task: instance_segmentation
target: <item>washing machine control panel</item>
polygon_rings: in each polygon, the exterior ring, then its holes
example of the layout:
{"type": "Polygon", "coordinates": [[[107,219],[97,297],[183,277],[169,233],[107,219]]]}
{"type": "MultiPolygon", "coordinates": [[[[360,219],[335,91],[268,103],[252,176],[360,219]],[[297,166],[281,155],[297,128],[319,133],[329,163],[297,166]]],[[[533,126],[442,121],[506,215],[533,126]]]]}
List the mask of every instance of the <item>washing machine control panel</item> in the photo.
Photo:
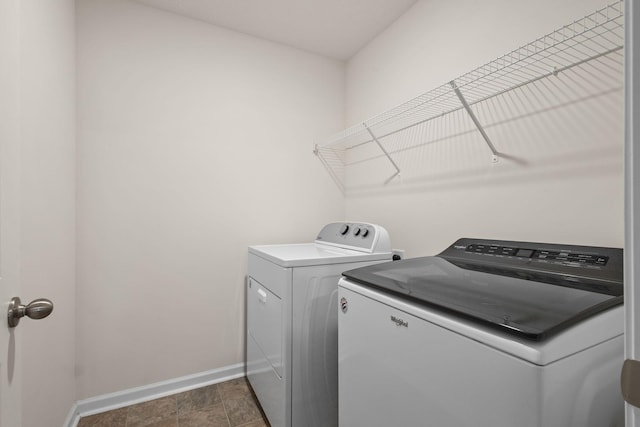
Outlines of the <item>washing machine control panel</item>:
{"type": "Polygon", "coordinates": [[[541,280],[549,282],[561,282],[566,285],[571,284],[592,283],[588,290],[598,289],[614,295],[622,295],[623,269],[623,249],[616,248],[510,241],[484,240],[463,238],[457,241],[438,256],[443,258],[463,268],[528,279],[541,280]]]}
{"type": "Polygon", "coordinates": [[[382,227],[376,224],[355,222],[338,222],[325,225],[316,238],[316,242],[326,244],[372,253],[377,252],[391,252],[391,246],[388,232],[382,227]]]}
{"type": "Polygon", "coordinates": [[[494,244],[476,243],[471,243],[465,248],[465,252],[476,254],[492,255],[499,257],[513,257],[524,260],[537,260],[545,262],[561,264],[569,263],[577,267],[593,265],[606,265],[609,259],[608,255],[600,255],[592,253],[582,253],[569,249],[558,249],[534,248],[507,246],[503,246],[494,244]]]}

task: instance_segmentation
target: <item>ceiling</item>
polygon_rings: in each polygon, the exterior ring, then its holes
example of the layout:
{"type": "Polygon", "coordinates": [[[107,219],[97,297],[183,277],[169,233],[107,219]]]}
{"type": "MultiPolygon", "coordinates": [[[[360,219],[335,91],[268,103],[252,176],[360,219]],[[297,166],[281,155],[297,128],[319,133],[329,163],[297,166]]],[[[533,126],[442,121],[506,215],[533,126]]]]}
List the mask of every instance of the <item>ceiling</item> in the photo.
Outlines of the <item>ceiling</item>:
{"type": "Polygon", "coordinates": [[[337,59],[347,60],[410,8],[417,0],[133,0],[144,4],[247,34],[337,59]]]}

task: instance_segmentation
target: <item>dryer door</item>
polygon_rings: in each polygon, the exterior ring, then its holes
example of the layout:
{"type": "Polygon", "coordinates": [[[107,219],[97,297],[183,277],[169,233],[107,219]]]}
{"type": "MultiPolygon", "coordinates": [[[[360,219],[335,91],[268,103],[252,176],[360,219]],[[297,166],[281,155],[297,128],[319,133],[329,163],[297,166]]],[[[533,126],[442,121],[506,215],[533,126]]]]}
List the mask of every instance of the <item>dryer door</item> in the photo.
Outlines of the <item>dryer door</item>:
{"type": "Polygon", "coordinates": [[[250,278],[248,292],[248,332],[252,337],[271,366],[281,379],[283,375],[283,326],[282,328],[283,313],[282,300],[276,295],[263,286],[258,282],[250,278]]]}
{"type": "Polygon", "coordinates": [[[281,299],[250,276],[247,286],[247,376],[256,394],[267,417],[272,425],[285,425],[285,419],[287,406],[285,374],[283,368],[283,306],[281,299]]]}

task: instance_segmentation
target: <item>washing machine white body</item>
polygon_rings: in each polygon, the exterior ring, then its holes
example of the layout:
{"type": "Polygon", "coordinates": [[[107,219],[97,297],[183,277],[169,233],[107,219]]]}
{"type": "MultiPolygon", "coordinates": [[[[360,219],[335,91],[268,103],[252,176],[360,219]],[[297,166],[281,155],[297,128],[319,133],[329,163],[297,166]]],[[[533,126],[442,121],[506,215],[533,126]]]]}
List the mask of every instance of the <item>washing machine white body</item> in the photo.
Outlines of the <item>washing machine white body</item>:
{"type": "Polygon", "coordinates": [[[337,284],[342,272],[349,269],[392,260],[392,252],[387,232],[382,227],[360,223],[334,223],[324,227],[314,243],[300,244],[251,246],[248,257],[247,304],[247,377],[272,427],[286,426],[328,427],[337,425],[337,315],[338,311],[337,284]],[[354,229],[369,229],[366,237],[352,234],[354,229]],[[350,226],[346,234],[342,234],[345,224],[350,226]]]}
{"type": "Polygon", "coordinates": [[[623,360],[623,311],[621,307],[612,309],[585,322],[541,345],[524,342],[416,305],[402,301],[342,279],[338,297],[347,299],[348,311],[339,315],[339,410],[341,427],[377,426],[446,427],[611,427],[624,425],[623,405],[619,389],[619,374],[623,360]],[[528,360],[528,356],[545,360],[541,366],[528,360]],[[557,360],[549,360],[549,354],[565,354],[557,360]],[[594,345],[585,348],[587,341],[594,345]]]}
{"type": "MultiPolygon", "coordinates": [[[[617,305],[585,319],[542,341],[525,339],[438,307],[398,296],[343,277],[339,283],[340,312],[339,316],[339,410],[341,427],[377,426],[436,427],[605,427],[624,426],[624,407],[619,388],[619,377],[623,359],[623,305],[617,305]]],[[[477,287],[488,286],[486,281],[477,281],[477,287]]],[[[490,300],[479,300],[483,304],[492,304],[490,300]]]]}

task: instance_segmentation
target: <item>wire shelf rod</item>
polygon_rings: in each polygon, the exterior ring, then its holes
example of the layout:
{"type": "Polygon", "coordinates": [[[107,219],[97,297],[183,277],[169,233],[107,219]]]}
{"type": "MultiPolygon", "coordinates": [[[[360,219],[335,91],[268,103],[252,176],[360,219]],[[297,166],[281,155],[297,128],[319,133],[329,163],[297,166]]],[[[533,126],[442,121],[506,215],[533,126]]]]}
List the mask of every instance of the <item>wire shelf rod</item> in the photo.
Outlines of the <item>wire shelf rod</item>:
{"type": "MultiPolygon", "coordinates": [[[[593,54],[578,56],[569,51],[576,48],[574,45],[571,45],[545,55],[539,54],[539,58],[528,58],[532,63],[515,67],[510,70],[505,67],[490,74],[483,74],[478,77],[473,77],[469,80],[465,81],[465,77],[471,76],[474,72],[468,73],[459,79],[463,83],[459,83],[459,87],[466,87],[473,84],[480,86],[485,84],[488,79],[495,80],[503,78],[508,74],[512,75],[516,73],[525,71],[527,68],[540,67],[544,65],[551,68],[551,62],[558,62],[556,61],[549,61],[549,59],[557,59],[560,53],[565,54],[571,57],[569,62],[577,62],[581,63],[597,57],[602,56],[602,52],[593,54]]],[[[605,50],[604,54],[610,53],[613,50],[621,49],[623,47],[619,44],[612,49],[605,50]]],[[[553,47],[562,46],[560,43],[553,47]]],[[[518,61],[523,62],[524,60],[518,61]]]]}
{"type": "MultiPolygon", "coordinates": [[[[430,140],[403,147],[388,152],[391,154],[395,154],[421,147],[425,145],[435,143],[462,136],[475,133],[478,129],[470,129],[450,134],[430,140]]],[[[565,107],[577,101],[582,101],[595,98],[599,96],[606,95],[622,89],[622,87],[616,87],[597,94],[579,97],[579,98],[561,103],[552,107],[555,109],[565,107]]],[[[502,124],[507,123],[520,118],[526,117],[529,113],[520,113],[511,118],[504,119],[494,122],[487,126],[488,128],[498,126],[502,124]]],[[[344,164],[344,166],[350,166],[362,163],[374,158],[383,158],[383,153],[370,158],[360,159],[344,164]]],[[[459,109],[463,109],[461,106],[459,109]]]]}
{"type": "MultiPolygon", "coordinates": [[[[517,89],[535,82],[564,72],[574,67],[588,63],[592,60],[612,54],[624,48],[620,46],[601,53],[591,58],[584,59],[579,62],[555,69],[527,80],[497,91],[490,91],[490,94],[468,102],[470,106],[486,101],[492,98],[500,96],[512,90],[517,89]]],[[[465,108],[458,105],[458,106],[428,117],[411,124],[377,136],[378,140],[383,139],[411,128],[425,123],[431,120],[437,119],[443,115],[452,113],[465,108]]],[[[345,147],[346,151],[369,143],[374,142],[374,139],[367,139],[367,140],[345,147]]]]}
{"type": "MultiPolygon", "coordinates": [[[[474,84],[474,87],[485,87],[492,82],[498,82],[493,90],[498,92],[495,96],[513,88],[521,86],[554,73],[548,71],[541,75],[536,76],[536,72],[529,69],[534,68],[543,69],[541,62],[550,58],[555,59],[560,53],[567,53],[569,49],[574,49],[574,45],[564,47],[556,52],[550,52],[540,58],[529,58],[530,63],[524,63],[525,59],[521,59],[516,62],[511,61],[508,66],[520,65],[509,71],[505,65],[490,73],[483,72],[484,66],[462,76],[457,86],[469,91],[468,86],[474,84]],[[499,79],[510,80],[509,84],[500,84],[499,79]],[[518,79],[524,76],[525,80],[518,83],[518,79]],[[480,75],[475,78],[474,73],[480,75]],[[465,81],[465,77],[470,78],[465,81]]],[[[428,103],[436,104],[440,101],[446,101],[449,96],[446,92],[439,91],[437,87],[432,91],[415,98],[397,108],[391,110],[385,114],[363,122],[362,125],[369,127],[375,126],[382,122],[392,122],[394,118],[409,114],[422,108],[428,103]]],[[[571,55],[574,59],[574,64],[554,69],[556,73],[575,65],[579,65],[599,57],[604,56],[623,48],[618,43],[616,47],[581,59],[577,56],[571,55]]],[[[342,134],[322,145],[329,145],[334,142],[344,139],[351,135],[356,134],[363,129],[359,128],[342,134]]],[[[557,42],[554,47],[562,46],[562,42],[557,42]]],[[[479,100],[470,100],[470,106],[479,100]]],[[[550,64],[544,68],[551,69],[550,64]]],[[[487,99],[486,95],[479,99],[487,99]]],[[[454,112],[457,107],[449,110],[454,112]]],[[[389,135],[385,133],[381,138],[389,135]]],[[[478,90],[473,88],[470,90],[478,90]]]]}
{"type": "MultiPolygon", "coordinates": [[[[570,36],[562,34],[561,31],[567,30],[569,26],[565,26],[534,41],[502,56],[493,61],[478,68],[462,76],[455,80],[463,80],[467,76],[478,70],[495,65],[497,66],[501,61],[506,61],[506,64],[498,67],[495,71],[513,66],[522,61],[559,45],[568,43],[573,39],[590,31],[598,31],[593,28],[597,28],[622,17],[622,11],[617,9],[617,14],[612,17],[605,15],[606,19],[605,23],[597,23],[597,19],[592,20],[593,22],[592,26],[584,25],[582,31],[576,31],[570,36]],[[544,48],[535,48],[539,42],[543,43],[544,48]],[[546,42],[546,38],[550,38],[553,42],[548,44],[546,42]],[[555,38],[556,35],[562,35],[559,39],[555,38]],[[533,53],[529,53],[529,49],[533,49],[533,53]],[[527,54],[522,54],[524,50],[527,54]],[[516,60],[514,55],[518,55],[516,60]]],[[[603,10],[609,11],[615,5],[610,5],[596,12],[592,15],[598,15],[603,10]]],[[[611,32],[617,29],[622,29],[622,24],[617,25],[612,29],[607,29],[607,32],[611,32]]],[[[592,39],[596,37],[602,37],[602,33],[598,33],[587,39],[592,39]]],[[[576,42],[570,46],[581,44],[576,42]]],[[[582,19],[587,20],[589,16],[582,19]]],[[[471,83],[471,81],[464,83],[466,84],[471,83]]]]}

